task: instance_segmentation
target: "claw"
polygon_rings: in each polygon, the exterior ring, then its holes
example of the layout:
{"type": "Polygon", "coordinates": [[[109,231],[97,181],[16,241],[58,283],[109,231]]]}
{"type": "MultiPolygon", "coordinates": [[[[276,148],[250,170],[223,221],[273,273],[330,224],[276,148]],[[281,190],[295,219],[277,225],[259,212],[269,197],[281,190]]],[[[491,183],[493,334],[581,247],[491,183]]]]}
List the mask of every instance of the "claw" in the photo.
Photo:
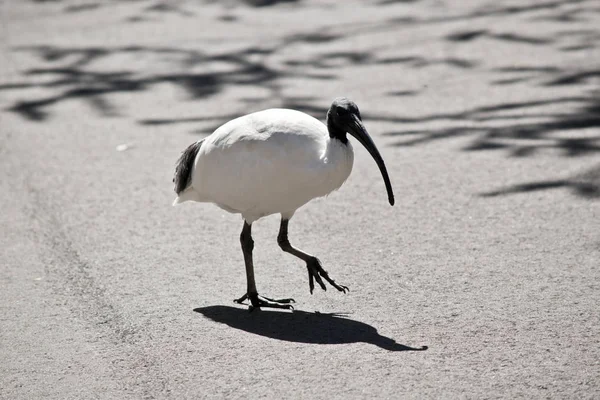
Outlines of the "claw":
{"type": "Polygon", "coordinates": [[[255,293],[251,293],[250,295],[246,293],[241,297],[234,300],[235,303],[249,306],[249,312],[255,311],[253,309],[268,308],[276,308],[293,310],[295,308],[289,303],[295,303],[295,300],[291,298],[279,299],[276,300],[261,296],[255,293]],[[250,305],[244,301],[248,299],[250,300],[250,305]]]}
{"type": "Polygon", "coordinates": [[[295,300],[292,298],[276,299],[272,299],[264,296],[260,296],[264,299],[271,302],[287,304],[290,303],[295,303],[295,300]]]}
{"type": "Polygon", "coordinates": [[[239,298],[238,299],[234,299],[233,301],[238,304],[245,304],[244,302],[248,297],[247,293],[245,294],[239,298]]]}
{"type": "Polygon", "coordinates": [[[345,293],[349,291],[349,288],[346,286],[337,284],[334,280],[330,278],[327,272],[323,269],[321,264],[319,260],[315,257],[307,263],[307,267],[309,276],[309,287],[311,295],[314,289],[314,281],[315,279],[322,289],[326,291],[327,289],[322,279],[323,278],[331,284],[335,288],[339,291],[345,293]]]}
{"type": "Polygon", "coordinates": [[[319,273],[315,274],[315,279],[322,289],[322,290],[326,291],[327,289],[327,288],[324,283],[319,273]]]}

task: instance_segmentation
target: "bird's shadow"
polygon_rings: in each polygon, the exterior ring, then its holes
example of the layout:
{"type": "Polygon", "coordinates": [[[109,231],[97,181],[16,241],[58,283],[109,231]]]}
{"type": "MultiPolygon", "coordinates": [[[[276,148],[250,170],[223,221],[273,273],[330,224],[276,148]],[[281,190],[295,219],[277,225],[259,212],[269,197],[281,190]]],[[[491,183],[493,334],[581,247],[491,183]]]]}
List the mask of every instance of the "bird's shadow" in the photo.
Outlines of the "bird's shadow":
{"type": "Polygon", "coordinates": [[[374,327],[365,323],[346,318],[341,314],[298,311],[288,312],[257,310],[250,313],[245,309],[226,306],[209,306],[193,309],[195,311],[216,322],[225,324],[231,327],[255,334],[275,339],[293,342],[315,344],[338,344],[364,342],[372,344],[389,351],[419,351],[426,350],[428,346],[416,347],[411,347],[398,343],[393,339],[380,335],[374,327]]]}

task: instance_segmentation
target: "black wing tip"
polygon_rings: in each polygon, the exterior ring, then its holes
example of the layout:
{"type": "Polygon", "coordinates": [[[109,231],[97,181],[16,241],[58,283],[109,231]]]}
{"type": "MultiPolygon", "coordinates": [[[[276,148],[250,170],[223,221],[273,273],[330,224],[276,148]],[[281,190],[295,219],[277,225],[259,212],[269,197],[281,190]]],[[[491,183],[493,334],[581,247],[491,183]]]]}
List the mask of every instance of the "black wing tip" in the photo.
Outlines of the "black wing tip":
{"type": "Polygon", "coordinates": [[[174,185],[174,190],[178,195],[186,189],[190,183],[192,171],[195,159],[202,144],[203,140],[201,140],[190,145],[183,151],[176,164],[175,173],[173,179],[174,185]]]}

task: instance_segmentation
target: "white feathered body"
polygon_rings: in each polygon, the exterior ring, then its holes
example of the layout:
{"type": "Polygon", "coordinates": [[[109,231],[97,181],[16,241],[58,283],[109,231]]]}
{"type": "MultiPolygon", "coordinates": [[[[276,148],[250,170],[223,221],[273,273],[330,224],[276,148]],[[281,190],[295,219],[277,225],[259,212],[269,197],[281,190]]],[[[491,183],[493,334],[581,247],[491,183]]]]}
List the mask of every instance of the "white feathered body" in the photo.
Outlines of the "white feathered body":
{"type": "Polygon", "coordinates": [[[313,199],[327,195],[341,186],[351,173],[354,155],[350,142],[343,143],[339,140],[330,138],[327,128],[322,122],[302,112],[285,109],[269,109],[240,117],[224,124],[204,140],[195,159],[189,188],[179,194],[174,204],[186,201],[211,202],[232,213],[240,213],[250,223],[261,217],[278,213],[289,219],[297,209],[313,199]]]}

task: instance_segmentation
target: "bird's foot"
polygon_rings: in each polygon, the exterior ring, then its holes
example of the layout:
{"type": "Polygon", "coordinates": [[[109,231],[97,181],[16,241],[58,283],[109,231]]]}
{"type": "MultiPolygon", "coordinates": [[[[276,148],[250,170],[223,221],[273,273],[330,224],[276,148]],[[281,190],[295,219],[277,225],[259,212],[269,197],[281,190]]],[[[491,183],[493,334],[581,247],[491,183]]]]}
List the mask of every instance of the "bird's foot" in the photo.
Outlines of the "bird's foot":
{"type": "Polygon", "coordinates": [[[330,284],[339,291],[345,293],[349,291],[349,288],[346,286],[337,284],[333,279],[329,277],[328,273],[323,268],[320,261],[316,257],[312,257],[307,263],[307,266],[309,278],[309,287],[311,295],[314,289],[314,283],[315,279],[323,290],[327,290],[327,289],[322,279],[323,277],[330,284]]]}
{"type": "Polygon", "coordinates": [[[288,309],[293,310],[293,306],[289,303],[295,303],[295,300],[291,298],[279,299],[273,299],[258,295],[257,293],[246,293],[241,297],[233,301],[239,304],[249,305],[249,310],[250,312],[257,308],[273,308],[288,309]],[[251,304],[244,302],[249,299],[251,304]]]}

